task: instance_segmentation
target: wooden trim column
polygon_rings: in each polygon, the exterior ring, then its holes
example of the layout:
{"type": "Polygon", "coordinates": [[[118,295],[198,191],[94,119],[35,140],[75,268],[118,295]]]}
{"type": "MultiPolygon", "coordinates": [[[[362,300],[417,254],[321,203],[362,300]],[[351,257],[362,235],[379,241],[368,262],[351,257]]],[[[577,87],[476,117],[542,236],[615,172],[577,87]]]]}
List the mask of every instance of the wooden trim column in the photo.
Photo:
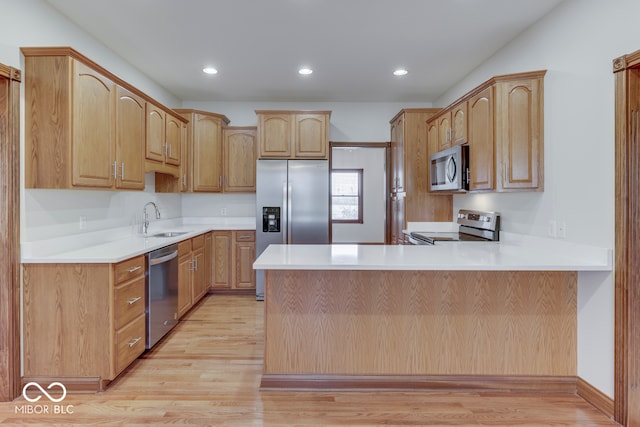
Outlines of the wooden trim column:
{"type": "Polygon", "coordinates": [[[19,302],[20,288],[20,242],[19,231],[20,227],[19,194],[20,183],[19,164],[20,147],[19,142],[19,111],[21,74],[19,70],[0,64],[0,264],[0,379],[0,401],[11,401],[20,394],[20,349],[19,318],[20,306],[19,302]]]}
{"type": "Polygon", "coordinates": [[[615,76],[615,379],[614,402],[615,420],[626,426],[640,426],[640,343],[640,262],[640,51],[613,60],[613,69],[615,76]]]}

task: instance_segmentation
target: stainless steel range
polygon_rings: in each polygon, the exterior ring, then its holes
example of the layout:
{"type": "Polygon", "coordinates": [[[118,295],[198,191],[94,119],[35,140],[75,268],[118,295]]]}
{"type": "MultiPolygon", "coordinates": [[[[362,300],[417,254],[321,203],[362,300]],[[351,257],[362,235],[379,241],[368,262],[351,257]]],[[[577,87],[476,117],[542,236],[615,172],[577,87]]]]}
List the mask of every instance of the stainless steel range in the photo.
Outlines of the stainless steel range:
{"type": "Polygon", "coordinates": [[[499,241],[500,218],[500,214],[496,212],[487,212],[461,209],[457,216],[457,222],[459,226],[458,232],[411,232],[409,240],[412,244],[423,245],[432,245],[437,242],[466,241],[499,241]]]}

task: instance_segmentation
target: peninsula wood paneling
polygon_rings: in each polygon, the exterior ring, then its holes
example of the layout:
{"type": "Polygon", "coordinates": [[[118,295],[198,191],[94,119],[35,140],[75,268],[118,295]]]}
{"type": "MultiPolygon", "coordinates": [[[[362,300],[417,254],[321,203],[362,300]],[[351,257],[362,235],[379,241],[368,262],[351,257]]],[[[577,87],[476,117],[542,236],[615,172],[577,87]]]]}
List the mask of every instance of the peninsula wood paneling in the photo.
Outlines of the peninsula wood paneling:
{"type": "Polygon", "coordinates": [[[265,374],[412,375],[576,376],[576,310],[577,274],[572,272],[394,271],[284,271],[267,271],[266,286],[265,374]]]}

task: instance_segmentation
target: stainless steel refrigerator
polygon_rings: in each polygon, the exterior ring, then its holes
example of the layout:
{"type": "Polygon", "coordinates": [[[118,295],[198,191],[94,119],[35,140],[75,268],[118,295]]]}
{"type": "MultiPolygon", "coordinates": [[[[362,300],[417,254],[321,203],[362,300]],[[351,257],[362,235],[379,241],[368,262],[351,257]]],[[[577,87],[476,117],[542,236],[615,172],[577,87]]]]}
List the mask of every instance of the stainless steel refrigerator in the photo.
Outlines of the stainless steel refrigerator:
{"type": "MultiPolygon", "coordinates": [[[[327,160],[258,160],[256,175],[256,200],[257,204],[256,225],[256,251],[257,257],[271,244],[329,244],[329,223],[330,219],[329,206],[329,169],[327,160]]],[[[264,271],[256,271],[256,300],[264,300],[264,271]]]]}

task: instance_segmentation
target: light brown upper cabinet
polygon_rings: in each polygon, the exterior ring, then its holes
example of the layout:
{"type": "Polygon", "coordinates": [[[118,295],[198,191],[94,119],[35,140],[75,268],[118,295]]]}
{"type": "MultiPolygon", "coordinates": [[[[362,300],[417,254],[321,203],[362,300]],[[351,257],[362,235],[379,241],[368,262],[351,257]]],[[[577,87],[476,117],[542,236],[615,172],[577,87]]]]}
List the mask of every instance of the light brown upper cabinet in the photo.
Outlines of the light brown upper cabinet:
{"type": "Polygon", "coordinates": [[[113,81],[82,63],[65,55],[43,56],[29,56],[30,50],[23,50],[25,57],[25,140],[26,188],[110,188],[114,187],[115,169],[114,105],[116,86],[113,81]]]}
{"type": "Polygon", "coordinates": [[[257,132],[258,136],[258,158],[300,158],[327,159],[329,154],[329,129],[330,111],[275,111],[257,110],[258,120],[257,132]]]}
{"type": "Polygon", "coordinates": [[[463,141],[469,145],[469,165],[470,191],[544,191],[544,146],[543,142],[544,130],[543,122],[544,94],[543,78],[547,71],[543,70],[494,77],[466,94],[429,121],[427,134],[430,141],[429,145],[432,155],[434,149],[441,150],[441,128],[442,118],[457,111],[458,124],[451,115],[453,142],[463,141]],[[465,138],[457,137],[463,134],[458,129],[464,129],[465,138]],[[432,140],[437,138],[437,144],[432,140]]]}
{"type": "Polygon", "coordinates": [[[117,91],[116,116],[116,149],[117,187],[122,188],[143,190],[145,185],[144,168],[145,116],[145,100],[128,90],[118,86],[117,91]]]}
{"type": "Polygon", "coordinates": [[[182,119],[177,115],[169,113],[152,102],[146,102],[146,148],[145,152],[146,160],[146,170],[166,173],[177,177],[180,175],[181,153],[183,141],[182,119]]]}
{"type": "Polygon", "coordinates": [[[230,122],[226,116],[214,113],[188,109],[179,109],[178,112],[189,121],[187,127],[188,167],[191,184],[188,191],[199,192],[221,192],[223,175],[223,154],[222,129],[230,122]]]}
{"type": "Polygon", "coordinates": [[[535,190],[542,191],[544,183],[543,174],[544,169],[543,156],[543,72],[541,76],[521,77],[499,81],[496,85],[496,108],[495,118],[496,128],[495,143],[497,164],[496,183],[497,189],[501,191],[528,190],[535,190]]]}
{"type": "MultiPolygon", "coordinates": [[[[182,134],[181,125],[179,134],[173,131],[174,124],[165,121],[165,117],[176,118],[169,109],[156,103],[146,95],[70,47],[31,47],[20,49],[25,57],[25,167],[25,188],[88,189],[144,189],[144,170],[156,170],[177,175],[180,151],[179,142],[174,137],[182,134]],[[146,139],[158,136],[164,142],[167,134],[178,158],[169,156],[167,169],[164,160],[145,161],[146,139]],[[153,113],[148,120],[149,105],[154,105],[153,113]]],[[[154,147],[151,152],[165,152],[154,147]]]]}
{"type": "Polygon", "coordinates": [[[469,190],[491,190],[495,188],[494,171],[494,144],[493,95],[494,87],[488,87],[478,94],[472,97],[468,102],[469,108],[469,138],[470,142],[469,169],[469,190]]]}
{"type": "Polygon", "coordinates": [[[439,114],[437,119],[438,139],[437,151],[441,151],[454,146],[463,144],[467,142],[467,102],[461,102],[439,114]]]}
{"type": "Polygon", "coordinates": [[[228,127],[223,129],[223,149],[224,165],[223,192],[256,192],[256,136],[257,130],[254,125],[253,127],[228,127]]]}
{"type": "Polygon", "coordinates": [[[185,142],[182,152],[184,159],[181,165],[181,171],[178,178],[162,176],[156,176],[156,191],[161,192],[222,192],[224,176],[223,145],[223,130],[230,121],[225,115],[191,109],[177,109],[176,111],[188,122],[184,131],[186,135],[185,142]]]}

